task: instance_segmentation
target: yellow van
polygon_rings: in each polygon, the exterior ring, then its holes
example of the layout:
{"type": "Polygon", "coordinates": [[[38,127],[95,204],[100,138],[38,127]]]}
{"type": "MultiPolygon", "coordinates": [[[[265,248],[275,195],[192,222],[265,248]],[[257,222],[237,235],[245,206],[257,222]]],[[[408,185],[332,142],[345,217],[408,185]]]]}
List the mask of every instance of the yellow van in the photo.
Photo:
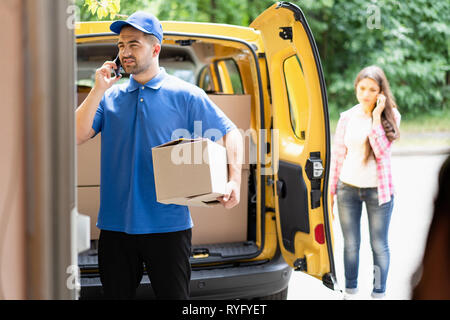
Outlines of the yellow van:
{"type": "MultiPolygon", "coordinates": [[[[333,237],[327,186],[330,160],[330,136],[326,89],[318,51],[312,34],[301,8],[287,2],[279,2],[266,10],[248,27],[206,23],[163,21],[164,36],[159,64],[169,73],[201,87],[243,132],[246,160],[242,172],[241,204],[232,209],[190,207],[194,223],[193,234],[191,299],[286,299],[291,270],[304,272],[320,280],[331,289],[337,287],[333,255],[333,237]]],[[[79,254],[78,261],[81,272],[81,286],[80,299],[100,298],[102,294],[97,264],[97,243],[99,231],[95,226],[99,204],[100,160],[100,138],[97,137],[78,147],[78,211],[91,216],[91,249],[79,254]]],[[[109,31],[110,22],[82,22],[76,28],[78,104],[82,102],[93,84],[95,71],[107,60],[112,60],[118,55],[117,36],[109,31]]],[[[138,298],[151,298],[153,294],[148,276],[144,276],[137,293],[138,298]]],[[[122,81],[127,81],[128,74],[124,74],[122,81]]]]}

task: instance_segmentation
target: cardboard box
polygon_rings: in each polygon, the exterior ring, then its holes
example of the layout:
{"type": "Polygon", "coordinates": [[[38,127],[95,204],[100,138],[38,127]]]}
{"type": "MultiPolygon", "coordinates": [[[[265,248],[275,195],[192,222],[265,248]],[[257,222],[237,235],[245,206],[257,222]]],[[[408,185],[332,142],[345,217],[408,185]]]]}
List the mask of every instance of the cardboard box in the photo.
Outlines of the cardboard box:
{"type": "Polygon", "coordinates": [[[78,186],[100,186],[100,177],[101,147],[101,132],[98,135],[82,144],[77,146],[77,164],[78,168],[77,173],[77,182],[78,186]]]}
{"type": "Polygon", "coordinates": [[[251,95],[210,94],[208,96],[226,115],[241,131],[243,138],[244,156],[242,168],[247,170],[249,167],[249,163],[256,163],[256,148],[252,149],[250,145],[251,133],[249,129],[251,128],[251,95]]]}
{"type": "Polygon", "coordinates": [[[158,202],[169,204],[175,204],[195,206],[209,206],[220,204],[216,198],[225,194],[228,177],[226,148],[208,139],[201,139],[180,139],[152,148],[152,152],[156,193],[158,202]]]}
{"type": "MultiPolygon", "coordinates": [[[[97,218],[99,209],[99,202],[100,169],[101,136],[99,133],[97,136],[81,145],[77,146],[77,205],[79,213],[87,215],[90,217],[90,237],[92,240],[100,238],[99,237],[100,230],[96,227],[97,218]]],[[[78,106],[82,103],[88,94],[88,92],[78,92],[78,106]]]]}
{"type": "Polygon", "coordinates": [[[227,116],[238,128],[245,131],[250,128],[251,114],[251,95],[210,94],[208,96],[227,116]]]}
{"type": "MultiPolygon", "coordinates": [[[[101,132],[92,139],[90,139],[81,145],[77,145],[77,180],[78,186],[100,186],[100,164],[101,142],[101,132]]],[[[81,92],[79,87],[77,96],[78,102],[78,107],[84,101],[87,96],[89,92],[81,92]]]]}
{"type": "Polygon", "coordinates": [[[100,189],[97,185],[93,187],[77,187],[77,195],[78,203],[77,205],[79,213],[86,215],[90,217],[90,236],[92,240],[99,239],[100,230],[96,226],[100,204],[100,189]]]}
{"type": "Polygon", "coordinates": [[[238,205],[230,209],[226,209],[221,205],[207,208],[203,207],[189,207],[194,224],[192,231],[192,245],[212,244],[247,241],[248,215],[248,188],[249,170],[243,169],[241,176],[240,201],[238,205]]]}

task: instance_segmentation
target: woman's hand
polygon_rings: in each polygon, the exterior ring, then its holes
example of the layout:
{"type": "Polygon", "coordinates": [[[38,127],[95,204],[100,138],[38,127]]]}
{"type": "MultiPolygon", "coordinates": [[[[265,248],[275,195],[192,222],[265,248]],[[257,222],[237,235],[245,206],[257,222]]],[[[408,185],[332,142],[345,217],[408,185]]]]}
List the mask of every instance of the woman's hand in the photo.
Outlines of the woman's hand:
{"type": "Polygon", "coordinates": [[[372,113],[374,117],[380,117],[385,107],[386,97],[383,93],[379,93],[381,94],[378,94],[376,106],[373,111],[372,113]]]}

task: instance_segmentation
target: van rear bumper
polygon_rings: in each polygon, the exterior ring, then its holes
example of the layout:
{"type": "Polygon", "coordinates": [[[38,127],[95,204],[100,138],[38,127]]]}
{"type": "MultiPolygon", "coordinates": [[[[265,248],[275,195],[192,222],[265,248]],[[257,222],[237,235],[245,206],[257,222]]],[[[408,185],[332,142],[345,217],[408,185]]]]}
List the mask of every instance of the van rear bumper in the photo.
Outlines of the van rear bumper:
{"type": "MultiPolygon", "coordinates": [[[[242,265],[235,267],[224,267],[220,268],[196,270],[195,267],[192,271],[190,287],[191,299],[251,299],[275,294],[287,288],[290,278],[292,270],[284,261],[279,254],[277,257],[267,262],[256,265],[242,265]]],[[[102,299],[103,295],[100,279],[97,275],[97,277],[82,277],[80,281],[81,285],[80,300],[95,299],[102,299]]],[[[136,299],[154,299],[155,297],[148,276],[145,274],[137,291],[136,299]]]]}

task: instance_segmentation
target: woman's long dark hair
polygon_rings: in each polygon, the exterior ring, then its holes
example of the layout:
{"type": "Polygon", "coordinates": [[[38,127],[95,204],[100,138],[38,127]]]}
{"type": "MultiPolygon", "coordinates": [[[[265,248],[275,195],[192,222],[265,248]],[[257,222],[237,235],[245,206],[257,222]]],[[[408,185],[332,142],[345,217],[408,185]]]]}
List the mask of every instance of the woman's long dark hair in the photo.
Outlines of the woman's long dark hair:
{"type": "MultiPolygon", "coordinates": [[[[377,83],[380,88],[380,92],[386,97],[385,107],[382,113],[381,118],[381,123],[389,141],[393,141],[399,139],[400,135],[400,132],[395,119],[394,114],[393,108],[398,108],[396,104],[390,89],[389,83],[386,77],[384,71],[380,67],[376,66],[368,66],[361,70],[358,74],[354,82],[355,92],[358,84],[362,79],[368,78],[373,80],[377,83]]],[[[367,140],[366,154],[365,163],[373,153],[369,140],[367,140]]]]}

